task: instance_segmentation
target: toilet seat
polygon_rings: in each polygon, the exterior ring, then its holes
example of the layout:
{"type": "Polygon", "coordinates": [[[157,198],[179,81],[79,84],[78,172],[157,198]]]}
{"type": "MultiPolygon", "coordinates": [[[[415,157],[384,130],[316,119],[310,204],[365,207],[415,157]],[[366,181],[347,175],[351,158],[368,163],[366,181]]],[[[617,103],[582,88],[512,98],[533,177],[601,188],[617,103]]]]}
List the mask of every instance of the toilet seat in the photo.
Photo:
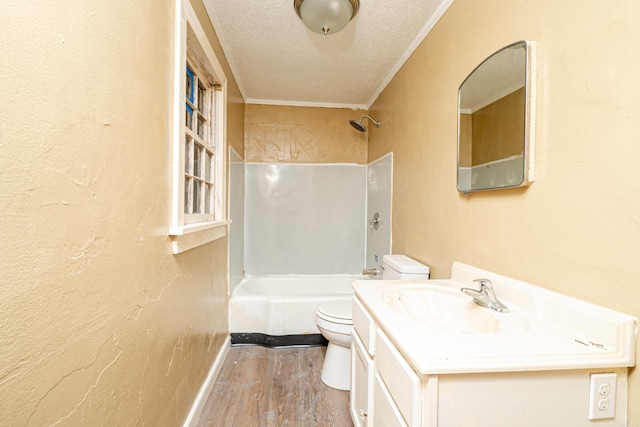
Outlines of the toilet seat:
{"type": "Polygon", "coordinates": [[[352,314],[352,303],[349,301],[330,301],[319,305],[316,315],[320,318],[328,322],[346,325],[353,325],[352,314]]]}

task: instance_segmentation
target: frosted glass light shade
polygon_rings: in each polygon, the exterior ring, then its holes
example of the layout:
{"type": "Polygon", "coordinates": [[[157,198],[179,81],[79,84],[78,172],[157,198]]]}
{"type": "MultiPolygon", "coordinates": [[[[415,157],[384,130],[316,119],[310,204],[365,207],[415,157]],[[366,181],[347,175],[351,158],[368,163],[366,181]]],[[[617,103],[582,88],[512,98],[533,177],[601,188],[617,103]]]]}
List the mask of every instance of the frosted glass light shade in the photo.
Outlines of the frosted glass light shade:
{"type": "Polygon", "coordinates": [[[357,12],[359,2],[356,0],[294,0],[294,8],[306,26],[313,32],[326,35],[336,33],[340,31],[347,25],[357,12]]]}

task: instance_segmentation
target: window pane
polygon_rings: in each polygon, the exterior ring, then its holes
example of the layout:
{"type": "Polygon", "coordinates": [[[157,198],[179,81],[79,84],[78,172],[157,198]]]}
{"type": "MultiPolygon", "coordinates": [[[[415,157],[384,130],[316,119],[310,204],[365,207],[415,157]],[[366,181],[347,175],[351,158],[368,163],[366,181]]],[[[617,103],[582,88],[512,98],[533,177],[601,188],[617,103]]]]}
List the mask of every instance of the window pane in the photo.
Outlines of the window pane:
{"type": "Polygon", "coordinates": [[[205,158],[205,181],[210,182],[211,182],[211,167],[212,157],[211,153],[207,152],[206,151],[205,158]]]}
{"type": "Polygon", "coordinates": [[[185,94],[187,99],[191,101],[193,104],[194,100],[194,84],[195,76],[193,71],[187,64],[186,73],[186,88],[185,94]]]}
{"type": "Polygon", "coordinates": [[[186,105],[186,114],[185,123],[186,127],[192,130],[193,130],[193,112],[192,108],[188,105],[186,105]]]}
{"type": "Polygon", "coordinates": [[[205,213],[209,214],[213,213],[212,198],[213,185],[207,184],[206,187],[206,194],[205,199],[206,197],[205,208],[205,213]]]}
{"type": "Polygon", "coordinates": [[[199,85],[198,90],[198,101],[197,108],[206,115],[207,109],[205,104],[205,100],[206,90],[203,86],[199,85]]]}
{"type": "Polygon", "coordinates": [[[184,187],[184,211],[185,213],[189,213],[189,208],[191,205],[190,199],[189,195],[190,195],[189,187],[189,183],[190,179],[189,178],[185,178],[184,187]]]}
{"type": "Polygon", "coordinates": [[[197,121],[198,121],[197,135],[201,138],[203,138],[204,140],[205,126],[206,122],[204,118],[202,116],[198,115],[197,121]]]}
{"type": "Polygon", "coordinates": [[[200,200],[199,193],[200,185],[199,181],[195,180],[193,180],[193,213],[200,213],[200,200]]]}
{"type": "Polygon", "coordinates": [[[190,142],[189,137],[185,138],[185,156],[184,154],[185,162],[185,173],[187,174],[191,174],[192,170],[191,166],[192,158],[192,144],[190,144],[190,142]]]}
{"type": "Polygon", "coordinates": [[[193,175],[199,177],[203,176],[202,175],[200,169],[201,148],[198,144],[194,144],[193,163],[193,175]]]}

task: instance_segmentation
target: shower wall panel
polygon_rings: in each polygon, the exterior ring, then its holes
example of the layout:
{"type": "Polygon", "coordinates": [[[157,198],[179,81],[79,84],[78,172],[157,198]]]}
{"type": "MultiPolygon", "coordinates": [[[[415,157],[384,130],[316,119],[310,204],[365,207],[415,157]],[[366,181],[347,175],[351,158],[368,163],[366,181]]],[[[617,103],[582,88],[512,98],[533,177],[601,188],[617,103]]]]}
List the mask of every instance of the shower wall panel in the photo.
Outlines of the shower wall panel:
{"type": "Polygon", "coordinates": [[[245,163],[245,272],[250,275],[281,274],[351,274],[360,272],[365,262],[365,235],[362,231],[365,225],[366,167],[362,165],[340,164],[311,164],[245,163]]]}
{"type": "Polygon", "coordinates": [[[366,268],[378,268],[382,263],[382,256],[391,253],[391,211],[392,189],[392,174],[393,154],[389,153],[383,157],[369,164],[367,170],[367,220],[371,221],[377,212],[381,221],[377,230],[373,227],[369,227],[368,221],[366,227],[367,244],[366,245],[366,268]]]}
{"type": "Polygon", "coordinates": [[[244,188],[245,168],[243,160],[237,152],[230,146],[229,151],[230,178],[229,181],[229,217],[231,221],[229,228],[229,292],[232,293],[235,286],[241,281],[244,274],[244,188]]]}

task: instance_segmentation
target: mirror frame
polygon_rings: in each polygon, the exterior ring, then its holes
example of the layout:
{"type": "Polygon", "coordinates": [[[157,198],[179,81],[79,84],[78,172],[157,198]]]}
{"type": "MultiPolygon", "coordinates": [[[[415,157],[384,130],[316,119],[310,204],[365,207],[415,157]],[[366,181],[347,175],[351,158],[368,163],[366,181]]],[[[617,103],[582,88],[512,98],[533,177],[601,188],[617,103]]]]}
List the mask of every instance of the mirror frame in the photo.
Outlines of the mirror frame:
{"type": "Polygon", "coordinates": [[[536,73],[536,45],[534,41],[521,40],[510,44],[496,51],[483,60],[464,80],[458,88],[457,115],[457,165],[456,174],[457,190],[462,193],[466,194],[473,192],[502,189],[507,189],[521,187],[530,185],[534,180],[533,174],[534,166],[535,119],[536,97],[535,85],[536,73]],[[498,185],[479,188],[461,188],[460,177],[460,129],[461,125],[460,112],[460,92],[465,83],[472,75],[479,68],[495,55],[505,50],[524,43],[525,53],[525,70],[524,129],[523,154],[523,177],[522,182],[512,185],[498,185]]]}

